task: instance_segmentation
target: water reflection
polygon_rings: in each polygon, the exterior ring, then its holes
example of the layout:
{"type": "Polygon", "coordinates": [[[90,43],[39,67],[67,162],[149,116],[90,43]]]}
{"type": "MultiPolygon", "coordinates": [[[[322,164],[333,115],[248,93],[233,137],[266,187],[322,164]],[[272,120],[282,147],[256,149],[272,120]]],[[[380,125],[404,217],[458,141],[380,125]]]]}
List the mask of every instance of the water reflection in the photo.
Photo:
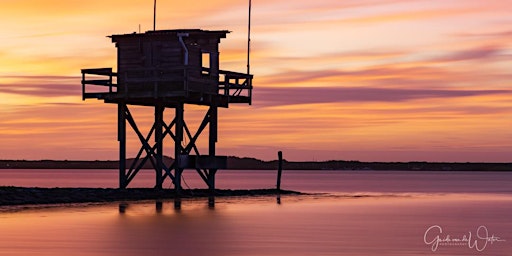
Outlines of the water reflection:
{"type": "Polygon", "coordinates": [[[163,206],[163,202],[161,201],[156,201],[155,203],[155,207],[156,213],[162,213],[163,206]]]}
{"type": "Polygon", "coordinates": [[[119,205],[118,210],[119,208],[119,213],[124,214],[126,211],[129,205],[129,204],[125,202],[123,202],[119,203],[119,205]]]}
{"type": "Polygon", "coordinates": [[[208,204],[209,208],[213,209],[215,206],[215,196],[209,196],[208,199],[208,204]]]}
{"type": "MultiPolygon", "coordinates": [[[[490,246],[481,255],[508,255],[512,248],[512,225],[509,214],[512,210],[512,198],[508,195],[425,194],[421,195],[398,196],[378,195],[360,197],[320,195],[310,196],[295,196],[281,195],[282,205],[276,204],[276,197],[230,198],[216,198],[215,208],[210,208],[205,199],[184,199],[180,209],[174,208],[174,201],[119,202],[114,204],[68,206],[0,213],[0,255],[91,255],[95,256],[118,255],[128,256],[135,255],[223,255],[227,256],[250,255],[285,256],[322,255],[432,255],[430,247],[423,242],[424,233],[431,225],[441,225],[446,234],[457,235],[471,231],[483,224],[492,233],[508,241],[490,246]]],[[[465,247],[441,247],[435,255],[472,255],[477,253],[465,247]]]]}
{"type": "MultiPolygon", "coordinates": [[[[387,195],[359,196],[333,196],[291,197],[285,196],[280,199],[287,203],[279,207],[275,202],[276,197],[232,199],[221,198],[215,209],[208,207],[203,200],[184,200],[181,210],[174,209],[172,201],[162,203],[162,211],[158,212],[147,204],[133,203],[121,218],[113,234],[129,246],[130,251],[138,251],[141,244],[157,255],[162,249],[173,255],[349,255],[425,255],[431,253],[429,247],[422,242],[424,232],[430,225],[443,225],[449,233],[460,234],[483,224],[498,235],[507,239],[512,236],[508,213],[512,208],[512,200],[509,196],[497,197],[486,195],[461,195],[439,194],[437,195],[423,195],[391,196],[387,195]],[[168,237],[165,244],[163,237],[168,237]]],[[[467,255],[475,252],[465,247],[445,247],[435,255],[467,255]]],[[[487,248],[487,255],[504,255],[511,248],[509,244],[503,243],[487,248]]]]}
{"type": "MultiPolygon", "coordinates": [[[[127,211],[130,205],[128,202],[120,202],[118,206],[118,209],[120,214],[125,214],[127,211]]],[[[163,202],[158,200],[156,201],[155,202],[155,212],[158,214],[162,213],[163,209],[163,202]]],[[[177,210],[179,210],[178,208],[177,210]]]]}
{"type": "MultiPolygon", "coordinates": [[[[126,212],[129,207],[129,203],[127,202],[120,202],[118,206],[119,213],[122,214],[126,213],[126,212]]],[[[173,202],[174,202],[174,210],[176,211],[180,211],[182,206],[182,200],[180,197],[176,197],[173,202]]],[[[215,209],[216,196],[210,196],[209,195],[207,204],[209,209],[215,209]]],[[[158,200],[156,201],[155,202],[155,209],[157,213],[162,213],[164,204],[162,201],[158,200]]],[[[276,195],[276,202],[279,206],[281,203],[281,194],[279,193],[277,194],[276,195]]]]}
{"type": "Polygon", "coordinates": [[[125,212],[119,214],[119,218],[110,224],[108,238],[116,247],[122,246],[121,252],[112,255],[213,255],[226,255],[225,243],[229,236],[228,227],[222,217],[210,209],[204,200],[184,200],[181,208],[174,208],[174,200],[169,201],[158,201],[151,203],[138,203],[122,204],[125,212]]]}

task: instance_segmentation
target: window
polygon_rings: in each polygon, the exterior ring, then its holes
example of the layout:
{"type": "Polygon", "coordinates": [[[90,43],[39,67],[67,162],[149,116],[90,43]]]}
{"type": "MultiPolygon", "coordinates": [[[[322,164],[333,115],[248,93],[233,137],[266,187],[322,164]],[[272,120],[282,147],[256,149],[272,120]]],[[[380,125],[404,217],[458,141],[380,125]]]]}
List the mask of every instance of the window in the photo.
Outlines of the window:
{"type": "Polygon", "coordinates": [[[202,55],[201,64],[202,62],[202,74],[205,75],[209,75],[210,73],[210,53],[208,52],[203,52],[202,55]]]}

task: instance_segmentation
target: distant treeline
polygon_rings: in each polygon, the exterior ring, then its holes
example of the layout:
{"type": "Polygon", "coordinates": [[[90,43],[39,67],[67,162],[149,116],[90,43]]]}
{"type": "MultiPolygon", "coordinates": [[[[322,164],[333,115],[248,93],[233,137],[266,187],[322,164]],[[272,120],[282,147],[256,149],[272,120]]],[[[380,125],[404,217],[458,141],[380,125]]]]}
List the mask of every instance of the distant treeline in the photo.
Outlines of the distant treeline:
{"type": "MultiPolygon", "coordinates": [[[[423,171],[512,171],[512,163],[455,163],[421,162],[370,162],[348,161],[299,162],[283,161],[283,168],[290,170],[400,170],[423,171]]],[[[118,169],[118,161],[82,161],[60,160],[39,160],[35,161],[27,160],[0,160],[0,169],[118,169]]],[[[228,169],[241,170],[276,170],[278,164],[277,160],[271,161],[264,161],[253,158],[228,157],[228,169]]],[[[165,157],[164,162],[168,167],[172,164],[173,159],[165,157]]],[[[132,165],[134,159],[127,159],[127,168],[132,165]]],[[[143,168],[152,168],[150,161],[148,161],[143,168]]]]}

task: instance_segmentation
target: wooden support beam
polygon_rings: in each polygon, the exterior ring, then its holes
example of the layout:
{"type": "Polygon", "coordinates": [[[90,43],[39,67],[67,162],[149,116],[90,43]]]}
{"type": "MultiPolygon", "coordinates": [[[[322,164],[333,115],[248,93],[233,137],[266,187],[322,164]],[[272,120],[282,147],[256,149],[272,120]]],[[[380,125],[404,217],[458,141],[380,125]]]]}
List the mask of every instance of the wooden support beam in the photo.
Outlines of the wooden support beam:
{"type": "Polygon", "coordinates": [[[162,182],[163,162],[163,122],[164,124],[163,118],[164,108],[161,103],[155,106],[155,119],[154,123],[155,131],[155,142],[156,152],[155,156],[156,160],[155,177],[155,189],[162,189],[162,185],[163,181],[162,182]]]}
{"type": "MultiPolygon", "coordinates": [[[[151,156],[155,154],[154,152],[154,148],[149,145],[148,140],[142,134],[138,128],[136,123],[128,108],[125,108],[126,112],[125,110],[126,119],[134,131],[137,135],[144,148],[147,153],[147,155],[151,156]]],[[[156,164],[153,158],[149,158],[149,159],[154,167],[156,168],[156,164]]]]}
{"type": "Polygon", "coordinates": [[[125,111],[126,105],[123,103],[118,103],[118,131],[119,153],[119,188],[124,189],[127,187],[128,183],[126,175],[126,124],[125,111]]]}
{"type": "Polygon", "coordinates": [[[184,120],[184,103],[177,104],[173,106],[176,112],[173,120],[168,125],[164,121],[164,112],[166,107],[163,104],[154,106],[154,124],[145,136],[143,135],[125,102],[119,102],[119,121],[118,134],[120,145],[120,160],[125,159],[120,164],[120,187],[127,187],[149,160],[156,171],[155,180],[155,188],[161,188],[166,178],[169,177],[172,181],[179,196],[182,188],[182,176],[184,169],[190,168],[195,169],[200,176],[211,191],[212,196],[215,192],[215,177],[216,173],[219,168],[225,168],[226,158],[215,156],[216,152],[218,112],[218,106],[210,106],[197,130],[193,134],[184,120]],[[139,139],[141,146],[132,164],[127,169],[126,162],[126,123],[128,123],[139,139]],[[168,168],[164,162],[164,139],[168,134],[174,141],[175,150],[174,155],[175,161],[168,168]],[[201,155],[198,147],[196,143],[206,127],[209,127],[208,140],[208,155],[201,155]],[[189,140],[187,144],[183,145],[185,135],[189,140]],[[190,155],[192,149],[195,155],[190,155]],[[147,153],[143,158],[143,152],[147,153]],[[153,139],[154,143],[149,142],[153,139]]]}
{"type": "Polygon", "coordinates": [[[278,154],[278,167],[277,180],[277,184],[276,186],[279,193],[281,189],[281,184],[282,166],[283,159],[282,155],[282,151],[279,151],[278,154]]]}
{"type": "MultiPolygon", "coordinates": [[[[208,112],[209,124],[209,156],[212,157],[216,155],[216,147],[218,128],[217,124],[218,120],[218,110],[217,106],[210,106],[210,108],[208,112]]],[[[215,177],[217,170],[218,169],[209,169],[207,179],[208,177],[208,181],[207,184],[210,191],[210,196],[213,197],[215,193],[215,177]]]]}
{"type": "Polygon", "coordinates": [[[176,122],[175,123],[175,157],[174,161],[175,175],[174,183],[175,187],[175,193],[178,198],[181,192],[181,178],[183,170],[180,166],[181,156],[183,152],[182,148],[184,119],[184,104],[182,103],[175,108],[176,112],[175,117],[176,122]]]}

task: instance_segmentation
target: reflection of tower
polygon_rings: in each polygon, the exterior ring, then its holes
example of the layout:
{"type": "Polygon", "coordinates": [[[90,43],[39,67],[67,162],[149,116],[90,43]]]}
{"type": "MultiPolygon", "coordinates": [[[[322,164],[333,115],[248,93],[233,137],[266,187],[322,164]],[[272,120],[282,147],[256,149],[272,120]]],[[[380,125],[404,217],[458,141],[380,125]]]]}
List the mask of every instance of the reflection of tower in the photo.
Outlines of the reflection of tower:
{"type": "Polygon", "coordinates": [[[251,104],[252,92],[252,75],[220,70],[218,46],[221,38],[225,38],[229,31],[210,31],[195,29],[187,30],[160,30],[138,34],[110,35],[118,50],[118,71],[113,73],[112,68],[82,69],[82,99],[94,98],[118,105],[118,137],[120,154],[119,171],[119,188],[126,188],[141,169],[149,161],[156,173],[155,188],[160,188],[167,177],[171,178],[177,192],[181,189],[181,176],[184,169],[195,169],[211,190],[215,189],[215,175],[218,169],[226,168],[227,158],[216,154],[218,107],[228,108],[230,104],[237,103],[251,104]],[[141,133],[128,107],[130,104],[154,108],[154,122],[147,136],[141,133]],[[185,123],[184,110],[186,104],[204,105],[209,107],[198,129],[193,133],[185,123]],[[126,122],[131,126],[141,143],[141,147],[132,164],[127,167],[126,154],[126,122]],[[168,136],[174,141],[174,161],[169,167],[163,162],[164,140],[168,136]],[[201,154],[196,142],[207,126],[208,128],[208,154],[201,154]],[[175,109],[174,120],[164,120],[165,109],[175,109]]]}

